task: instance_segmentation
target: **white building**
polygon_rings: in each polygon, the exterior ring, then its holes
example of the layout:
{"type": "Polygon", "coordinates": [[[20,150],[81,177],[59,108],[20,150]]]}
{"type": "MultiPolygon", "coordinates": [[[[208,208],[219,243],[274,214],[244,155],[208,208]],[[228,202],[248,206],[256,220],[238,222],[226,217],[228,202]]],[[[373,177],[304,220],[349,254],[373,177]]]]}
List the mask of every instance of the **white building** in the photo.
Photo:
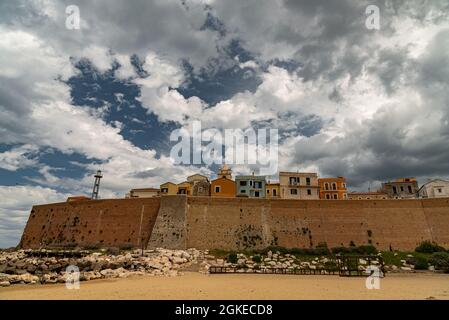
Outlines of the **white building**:
{"type": "Polygon", "coordinates": [[[447,181],[440,179],[436,179],[428,182],[421,187],[418,192],[419,198],[442,198],[449,197],[449,181],[447,181]]]}
{"type": "Polygon", "coordinates": [[[160,192],[161,191],[157,188],[142,188],[138,189],[134,189],[130,190],[130,192],[126,194],[125,198],[148,198],[155,197],[159,196],[160,192]]]}

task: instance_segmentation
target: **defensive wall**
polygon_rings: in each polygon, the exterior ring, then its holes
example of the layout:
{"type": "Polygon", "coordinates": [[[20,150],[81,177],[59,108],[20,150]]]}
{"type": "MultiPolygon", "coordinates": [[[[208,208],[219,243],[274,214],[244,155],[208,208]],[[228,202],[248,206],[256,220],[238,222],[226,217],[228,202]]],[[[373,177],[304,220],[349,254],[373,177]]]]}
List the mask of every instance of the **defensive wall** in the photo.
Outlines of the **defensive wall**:
{"type": "Polygon", "coordinates": [[[140,247],[147,244],[160,207],[160,198],[142,198],[138,199],[117,199],[88,201],[68,202],[33,206],[20,243],[22,248],[41,248],[77,246],[86,247],[140,247]]]}
{"type": "Polygon", "coordinates": [[[308,248],[313,247],[322,242],[326,242],[329,247],[348,246],[353,241],[356,245],[371,244],[382,250],[413,250],[422,240],[430,240],[449,248],[449,199],[377,200],[297,200],[197,197],[188,197],[180,195],[145,199],[121,199],[52,204],[33,207],[21,243],[23,248],[55,245],[106,246],[120,246],[125,245],[154,247],[211,249],[216,248],[232,250],[273,246],[308,248]]]}

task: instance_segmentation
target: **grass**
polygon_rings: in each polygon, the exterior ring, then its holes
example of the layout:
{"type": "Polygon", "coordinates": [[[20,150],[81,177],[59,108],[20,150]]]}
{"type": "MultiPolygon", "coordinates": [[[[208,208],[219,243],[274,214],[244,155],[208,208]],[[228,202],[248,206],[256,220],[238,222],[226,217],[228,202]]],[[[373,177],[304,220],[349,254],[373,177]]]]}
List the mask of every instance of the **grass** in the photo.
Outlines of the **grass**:
{"type": "MultiPolygon", "coordinates": [[[[382,256],[384,260],[385,264],[390,265],[402,266],[401,260],[406,260],[408,259],[407,255],[412,255],[417,258],[423,258],[428,260],[432,254],[430,253],[423,253],[407,251],[408,252],[399,252],[381,251],[382,256]]],[[[260,255],[260,250],[247,250],[231,251],[219,249],[213,249],[208,252],[217,258],[226,258],[231,252],[244,253],[247,257],[255,255],[260,255]]],[[[332,254],[326,255],[313,255],[293,253],[292,255],[296,257],[299,261],[311,261],[318,257],[332,257],[332,254]]],[[[263,254],[262,258],[267,255],[263,254]]],[[[353,253],[357,256],[359,254],[353,253]]],[[[350,253],[346,255],[351,255],[350,253]]]]}
{"type": "Polygon", "coordinates": [[[401,260],[407,260],[407,255],[411,254],[413,257],[420,258],[428,259],[430,258],[432,254],[427,253],[409,252],[396,252],[384,251],[386,252],[381,252],[384,259],[385,264],[391,265],[395,265],[399,267],[402,266],[401,260]],[[397,254],[395,257],[395,253],[397,254]]]}

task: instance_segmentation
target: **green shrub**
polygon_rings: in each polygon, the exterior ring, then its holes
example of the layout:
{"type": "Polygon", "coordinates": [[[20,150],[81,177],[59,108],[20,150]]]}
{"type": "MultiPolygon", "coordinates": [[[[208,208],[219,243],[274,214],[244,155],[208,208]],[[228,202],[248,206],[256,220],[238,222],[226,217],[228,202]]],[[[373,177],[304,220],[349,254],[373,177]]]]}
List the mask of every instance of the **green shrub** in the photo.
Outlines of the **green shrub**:
{"type": "Polygon", "coordinates": [[[237,255],[235,252],[233,252],[229,254],[227,258],[227,261],[234,264],[237,263],[238,260],[237,255]]]}
{"type": "Polygon", "coordinates": [[[353,246],[349,247],[336,247],[331,249],[332,253],[337,254],[351,254],[370,255],[377,254],[378,251],[374,246],[370,245],[362,245],[357,247],[353,246]]]}
{"type": "Polygon", "coordinates": [[[120,253],[120,249],[116,247],[108,247],[106,253],[109,255],[119,255],[120,253]]]}
{"type": "Polygon", "coordinates": [[[431,258],[429,260],[430,264],[434,266],[438,270],[442,270],[446,273],[449,273],[449,253],[445,252],[437,252],[432,254],[431,258]]]}
{"type": "Polygon", "coordinates": [[[85,245],[83,248],[86,250],[95,251],[93,250],[98,250],[100,249],[100,245],[98,244],[92,244],[88,245],[85,245]]]}
{"type": "Polygon", "coordinates": [[[407,263],[410,264],[414,265],[414,269],[417,270],[427,270],[428,268],[428,259],[427,259],[423,257],[415,257],[407,259],[407,263]]]}
{"type": "Polygon", "coordinates": [[[261,256],[257,255],[253,256],[252,260],[256,263],[260,263],[262,260],[261,256]]]}
{"type": "Polygon", "coordinates": [[[438,245],[437,243],[433,242],[427,240],[420,243],[420,245],[415,248],[416,253],[417,252],[424,253],[429,253],[442,252],[446,251],[446,249],[438,245]]]}
{"type": "Polygon", "coordinates": [[[122,251],[128,251],[134,249],[134,248],[133,244],[129,243],[124,243],[119,245],[119,249],[122,251]]]}
{"type": "Polygon", "coordinates": [[[358,249],[359,253],[364,254],[377,254],[378,252],[378,250],[372,245],[362,245],[358,247],[358,249]]]}

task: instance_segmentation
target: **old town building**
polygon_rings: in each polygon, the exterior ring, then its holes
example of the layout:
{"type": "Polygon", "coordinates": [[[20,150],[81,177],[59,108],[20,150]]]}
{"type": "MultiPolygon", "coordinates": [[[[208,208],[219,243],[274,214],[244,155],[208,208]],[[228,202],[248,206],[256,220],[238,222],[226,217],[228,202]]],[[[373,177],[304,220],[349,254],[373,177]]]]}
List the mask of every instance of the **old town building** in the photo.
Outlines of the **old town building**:
{"type": "Polygon", "coordinates": [[[280,186],[281,198],[286,199],[319,199],[319,192],[318,177],[317,173],[310,173],[288,172],[280,172],[279,174],[280,186]]]}
{"type": "Polygon", "coordinates": [[[382,183],[382,192],[387,193],[390,198],[399,199],[417,198],[418,194],[418,184],[416,178],[401,178],[394,181],[382,183]]]}
{"type": "Polygon", "coordinates": [[[329,200],[331,199],[336,200],[343,200],[347,199],[347,194],[346,179],[343,177],[338,177],[334,178],[323,178],[317,179],[320,187],[320,199],[324,199],[329,200]]]}

